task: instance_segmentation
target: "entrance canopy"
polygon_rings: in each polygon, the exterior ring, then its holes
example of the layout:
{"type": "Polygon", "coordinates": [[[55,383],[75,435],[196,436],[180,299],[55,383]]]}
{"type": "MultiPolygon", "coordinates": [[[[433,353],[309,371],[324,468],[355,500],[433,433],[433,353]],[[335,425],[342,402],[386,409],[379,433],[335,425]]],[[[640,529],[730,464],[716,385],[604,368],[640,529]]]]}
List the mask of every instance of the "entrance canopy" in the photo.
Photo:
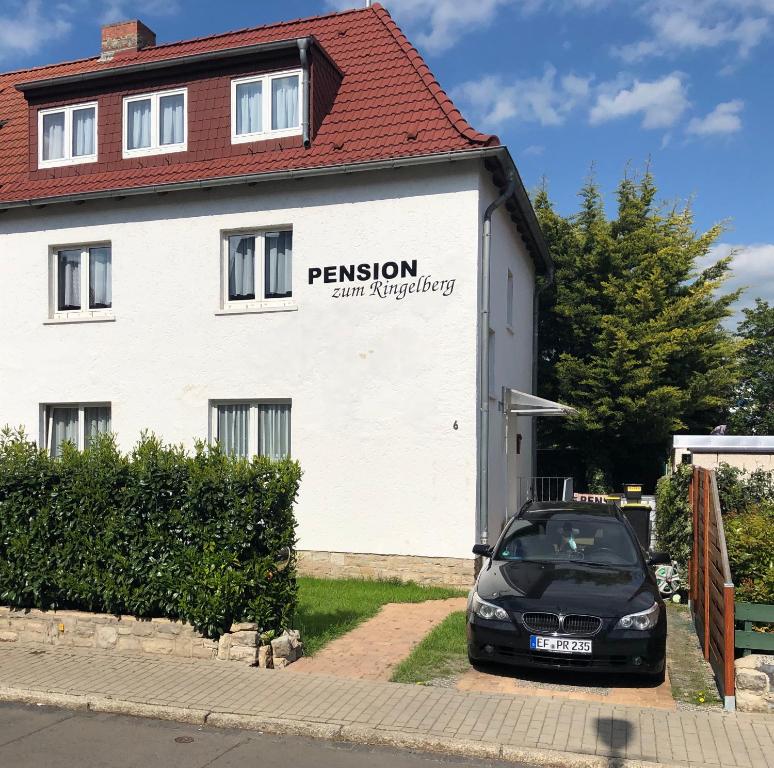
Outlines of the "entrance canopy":
{"type": "Polygon", "coordinates": [[[577,412],[574,408],[530,394],[506,387],[504,391],[505,412],[521,416],[566,416],[577,412]]]}

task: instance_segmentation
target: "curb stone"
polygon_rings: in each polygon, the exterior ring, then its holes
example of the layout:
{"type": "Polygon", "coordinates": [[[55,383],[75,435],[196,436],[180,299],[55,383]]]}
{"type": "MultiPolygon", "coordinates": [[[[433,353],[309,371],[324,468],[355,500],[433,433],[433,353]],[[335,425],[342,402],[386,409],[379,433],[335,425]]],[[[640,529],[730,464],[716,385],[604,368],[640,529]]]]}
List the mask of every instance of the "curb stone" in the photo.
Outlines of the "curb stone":
{"type": "Polygon", "coordinates": [[[83,711],[88,710],[97,712],[167,720],[190,724],[258,731],[279,735],[291,735],[376,746],[383,746],[474,758],[521,762],[544,768],[686,768],[690,763],[659,763],[609,756],[575,753],[527,747],[516,747],[460,738],[429,736],[364,726],[344,726],[339,724],[296,720],[150,704],[93,695],[68,694],[4,687],[0,687],[0,701],[43,705],[83,711]]]}

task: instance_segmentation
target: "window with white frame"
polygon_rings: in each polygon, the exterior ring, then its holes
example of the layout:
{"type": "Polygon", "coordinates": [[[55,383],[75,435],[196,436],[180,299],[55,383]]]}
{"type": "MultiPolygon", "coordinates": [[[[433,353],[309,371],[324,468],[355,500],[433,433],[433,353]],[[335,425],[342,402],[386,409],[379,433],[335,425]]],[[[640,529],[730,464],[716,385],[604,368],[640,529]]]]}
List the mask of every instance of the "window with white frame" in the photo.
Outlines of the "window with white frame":
{"type": "Polygon", "coordinates": [[[290,455],[290,430],[291,406],[290,402],[245,400],[241,401],[215,402],[211,404],[211,419],[210,432],[212,441],[217,442],[227,454],[239,457],[249,458],[256,454],[275,459],[285,458],[290,455]]]}
{"type": "Polygon", "coordinates": [[[61,455],[64,443],[69,442],[80,451],[89,447],[97,436],[111,432],[111,403],[75,404],[51,404],[43,406],[44,426],[44,436],[46,449],[50,455],[56,457],[61,455]]]}
{"type": "Polygon", "coordinates": [[[74,246],[53,250],[51,257],[51,317],[60,319],[92,317],[97,318],[112,314],[112,253],[110,244],[98,244],[100,245],[74,246]]]}
{"type": "Polygon", "coordinates": [[[40,168],[55,167],[73,164],[92,162],[97,161],[97,117],[98,107],[96,102],[88,103],[38,111],[38,164],[40,168]]]}
{"type": "Polygon", "coordinates": [[[223,253],[223,307],[233,309],[289,304],[292,300],[292,230],[262,231],[228,233],[224,238],[223,253]]]}
{"type": "Polygon", "coordinates": [[[125,158],[141,155],[180,151],[187,149],[187,88],[179,89],[123,98],[123,154],[125,158]]]}
{"type": "Polygon", "coordinates": [[[506,309],[507,307],[506,320],[507,326],[512,329],[513,325],[514,295],[514,282],[513,275],[509,269],[507,276],[507,302],[506,309]]]}
{"type": "Polygon", "coordinates": [[[232,80],[231,90],[232,112],[232,143],[237,143],[298,134],[301,133],[302,94],[300,70],[296,70],[242,78],[232,80]]]}

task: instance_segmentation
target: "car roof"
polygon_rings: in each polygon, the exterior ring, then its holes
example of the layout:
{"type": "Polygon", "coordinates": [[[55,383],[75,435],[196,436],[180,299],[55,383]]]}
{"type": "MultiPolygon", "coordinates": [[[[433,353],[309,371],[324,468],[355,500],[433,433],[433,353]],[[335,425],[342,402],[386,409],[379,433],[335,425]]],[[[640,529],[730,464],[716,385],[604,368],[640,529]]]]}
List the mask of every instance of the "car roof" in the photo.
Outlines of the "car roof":
{"type": "Polygon", "coordinates": [[[620,511],[616,505],[608,503],[573,502],[533,502],[521,510],[519,517],[530,519],[547,519],[556,516],[561,518],[568,517],[600,517],[620,519],[620,511]]]}

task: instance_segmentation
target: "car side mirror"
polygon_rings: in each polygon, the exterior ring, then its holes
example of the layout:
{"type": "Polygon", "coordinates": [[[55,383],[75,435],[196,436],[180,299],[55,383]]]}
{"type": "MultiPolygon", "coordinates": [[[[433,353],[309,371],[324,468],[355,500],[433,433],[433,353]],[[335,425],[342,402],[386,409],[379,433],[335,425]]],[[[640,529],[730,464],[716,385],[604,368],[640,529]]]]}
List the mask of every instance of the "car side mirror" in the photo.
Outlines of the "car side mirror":
{"type": "Polygon", "coordinates": [[[666,552],[650,552],[648,556],[647,564],[651,566],[662,565],[668,565],[672,562],[670,554],[666,552]]]}
{"type": "Polygon", "coordinates": [[[472,550],[473,554],[484,557],[491,557],[493,551],[492,547],[484,544],[475,544],[472,550]]]}

